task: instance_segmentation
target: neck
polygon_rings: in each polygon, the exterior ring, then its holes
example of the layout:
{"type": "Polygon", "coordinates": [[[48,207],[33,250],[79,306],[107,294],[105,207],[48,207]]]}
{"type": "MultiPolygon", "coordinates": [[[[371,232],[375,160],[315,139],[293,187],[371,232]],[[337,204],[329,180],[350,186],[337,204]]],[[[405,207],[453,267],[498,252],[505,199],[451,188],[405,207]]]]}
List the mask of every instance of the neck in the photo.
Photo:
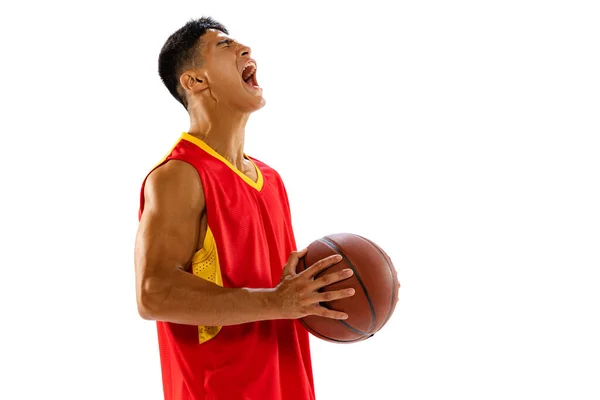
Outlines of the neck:
{"type": "Polygon", "coordinates": [[[191,135],[197,137],[239,169],[242,170],[244,165],[244,149],[245,127],[249,117],[249,113],[243,113],[231,110],[214,110],[190,109],[190,128],[188,132],[191,135]]]}

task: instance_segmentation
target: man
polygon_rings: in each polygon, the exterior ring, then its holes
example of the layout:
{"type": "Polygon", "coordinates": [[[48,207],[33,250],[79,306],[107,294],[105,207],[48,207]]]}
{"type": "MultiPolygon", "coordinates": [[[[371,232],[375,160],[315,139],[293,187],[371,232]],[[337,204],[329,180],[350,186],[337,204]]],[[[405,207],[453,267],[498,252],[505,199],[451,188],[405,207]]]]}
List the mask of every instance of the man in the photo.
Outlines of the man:
{"type": "Polygon", "coordinates": [[[320,294],[319,288],[352,276],[352,270],[346,270],[315,279],[317,273],[342,260],[338,255],[321,260],[300,274],[294,273],[297,263],[307,250],[296,251],[286,191],[278,173],[264,163],[245,154],[243,150],[246,123],[251,113],[265,105],[257,79],[257,64],[251,57],[251,50],[229,36],[225,27],[209,17],[191,21],[169,37],[159,55],[159,73],[168,90],[189,111],[190,130],[182,134],[169,154],[144,180],[141,193],[140,220],[135,249],[136,290],[139,313],[143,318],[157,321],[158,336],[165,399],[224,400],[306,400],[315,398],[308,335],[296,319],[309,315],[345,320],[348,315],[319,306],[320,302],[353,296],[353,288],[320,294]]]}

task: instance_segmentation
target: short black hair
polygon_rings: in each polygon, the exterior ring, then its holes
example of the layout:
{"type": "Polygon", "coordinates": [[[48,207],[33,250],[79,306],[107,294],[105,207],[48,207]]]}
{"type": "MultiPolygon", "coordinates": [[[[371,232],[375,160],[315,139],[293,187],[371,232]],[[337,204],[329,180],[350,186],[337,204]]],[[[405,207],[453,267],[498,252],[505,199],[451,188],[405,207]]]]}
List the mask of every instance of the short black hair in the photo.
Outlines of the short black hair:
{"type": "Polygon", "coordinates": [[[226,28],[221,24],[210,17],[203,17],[198,19],[192,19],[168,38],[160,51],[158,62],[158,69],[159,75],[165,85],[171,94],[187,109],[187,102],[178,89],[179,85],[179,77],[181,73],[191,62],[197,56],[196,52],[199,48],[200,38],[210,29],[218,30],[228,35],[229,33],[226,28]]]}

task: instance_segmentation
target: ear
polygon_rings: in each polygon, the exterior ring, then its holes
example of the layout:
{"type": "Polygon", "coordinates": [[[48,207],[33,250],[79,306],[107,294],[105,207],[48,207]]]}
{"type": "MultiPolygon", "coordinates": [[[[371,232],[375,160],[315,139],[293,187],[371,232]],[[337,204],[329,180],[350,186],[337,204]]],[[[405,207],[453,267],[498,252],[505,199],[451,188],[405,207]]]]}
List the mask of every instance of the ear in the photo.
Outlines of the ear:
{"type": "Polygon", "coordinates": [[[180,77],[180,84],[185,91],[194,94],[198,93],[208,88],[207,80],[203,75],[198,73],[194,71],[185,71],[180,77]]]}

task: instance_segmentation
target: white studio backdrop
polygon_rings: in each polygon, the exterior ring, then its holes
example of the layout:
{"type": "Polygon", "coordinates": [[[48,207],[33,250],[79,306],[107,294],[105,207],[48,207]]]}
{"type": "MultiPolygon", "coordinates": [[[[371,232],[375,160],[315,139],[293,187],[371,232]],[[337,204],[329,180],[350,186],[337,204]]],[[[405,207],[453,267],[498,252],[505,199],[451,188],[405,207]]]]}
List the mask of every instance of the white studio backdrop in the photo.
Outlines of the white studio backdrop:
{"type": "Polygon", "coordinates": [[[396,265],[402,286],[395,315],[381,332],[365,342],[341,346],[311,338],[317,399],[600,399],[599,241],[600,237],[600,115],[600,12],[595,1],[332,1],[274,2],[257,1],[87,2],[7,2],[0,6],[1,74],[1,259],[0,399],[162,399],[155,325],[138,317],[135,304],[133,254],[140,186],[144,176],[188,126],[187,114],[162,86],[156,71],[157,54],[167,37],[189,19],[209,14],[227,26],[235,38],[252,47],[268,106],[251,117],[247,130],[246,152],[278,168],[288,187],[298,245],[302,246],[327,233],[354,232],[370,238],[386,250],[396,265]]]}

